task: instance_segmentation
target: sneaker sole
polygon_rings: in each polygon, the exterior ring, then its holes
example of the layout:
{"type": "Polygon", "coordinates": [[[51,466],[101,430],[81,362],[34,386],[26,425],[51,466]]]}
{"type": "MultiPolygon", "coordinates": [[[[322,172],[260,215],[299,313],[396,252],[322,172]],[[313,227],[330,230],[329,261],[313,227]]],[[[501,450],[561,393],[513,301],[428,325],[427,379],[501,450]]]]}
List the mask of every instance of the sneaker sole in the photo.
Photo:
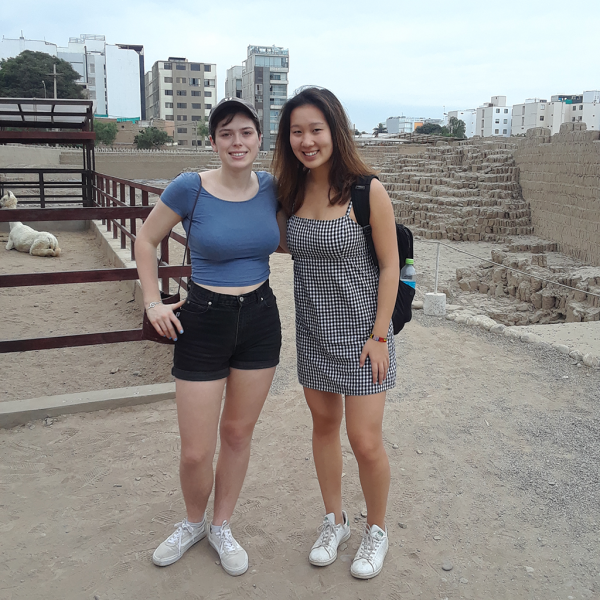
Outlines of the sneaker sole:
{"type": "MultiPolygon", "coordinates": [[[[322,566],[327,566],[331,564],[336,561],[338,556],[337,553],[337,548],[336,553],[333,558],[327,561],[319,562],[320,561],[311,560],[309,554],[309,563],[315,566],[324,567],[322,566]]],[[[338,549],[341,544],[349,539],[351,535],[351,531],[349,530],[340,541],[338,545],[338,549]]]]}
{"type": "Polygon", "coordinates": [[[155,565],[161,567],[168,566],[176,562],[181,559],[186,552],[194,545],[199,542],[207,536],[206,532],[191,544],[177,557],[170,559],[156,559],[153,554],[152,560],[155,565]]]}
{"type": "MultiPolygon", "coordinates": [[[[247,559],[246,562],[243,566],[236,570],[227,568],[220,559],[221,566],[225,571],[225,572],[232,576],[239,576],[245,573],[248,570],[249,564],[247,559]]],[[[209,543],[214,550],[216,551],[220,558],[220,555],[218,549],[213,542],[209,535],[209,543]]]]}

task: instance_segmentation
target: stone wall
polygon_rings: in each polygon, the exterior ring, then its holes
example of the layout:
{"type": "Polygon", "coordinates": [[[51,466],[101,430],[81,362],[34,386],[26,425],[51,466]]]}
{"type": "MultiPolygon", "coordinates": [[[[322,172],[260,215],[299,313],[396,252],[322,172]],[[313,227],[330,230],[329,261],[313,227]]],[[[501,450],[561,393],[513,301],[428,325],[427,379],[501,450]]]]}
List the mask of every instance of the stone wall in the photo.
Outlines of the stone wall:
{"type": "Polygon", "coordinates": [[[527,137],[521,140],[514,154],[515,162],[520,170],[520,183],[524,200],[530,204],[532,223],[537,236],[557,242],[560,251],[591,264],[600,266],[600,131],[586,131],[586,124],[566,123],[561,126],[560,133],[550,136],[550,130],[543,128],[529,129],[527,137]]]}

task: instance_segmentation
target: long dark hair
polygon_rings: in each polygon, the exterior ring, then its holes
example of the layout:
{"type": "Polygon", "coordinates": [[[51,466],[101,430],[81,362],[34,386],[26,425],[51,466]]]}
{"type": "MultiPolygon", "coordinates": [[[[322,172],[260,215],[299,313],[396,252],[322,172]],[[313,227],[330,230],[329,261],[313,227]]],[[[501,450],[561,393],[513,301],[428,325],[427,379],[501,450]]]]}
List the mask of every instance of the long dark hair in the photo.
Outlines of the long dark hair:
{"type": "Polygon", "coordinates": [[[294,154],[290,142],[290,122],[292,110],[302,106],[311,105],[319,109],[324,115],[331,132],[333,150],[329,175],[329,200],[332,205],[346,203],[350,197],[351,187],[359,176],[376,173],[360,158],[356,148],[348,117],[341,103],[331,91],[323,88],[310,87],[304,89],[285,103],[281,112],[279,127],[273,161],[273,172],[278,181],[278,194],[280,202],[288,215],[298,211],[304,201],[307,170],[294,154]]]}

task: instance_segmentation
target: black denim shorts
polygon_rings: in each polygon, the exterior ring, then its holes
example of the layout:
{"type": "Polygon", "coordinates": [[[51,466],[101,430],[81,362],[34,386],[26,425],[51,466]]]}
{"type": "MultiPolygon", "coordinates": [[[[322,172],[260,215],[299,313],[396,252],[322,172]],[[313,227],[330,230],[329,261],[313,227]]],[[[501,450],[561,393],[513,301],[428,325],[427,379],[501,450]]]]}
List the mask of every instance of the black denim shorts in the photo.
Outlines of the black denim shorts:
{"type": "Polygon", "coordinates": [[[267,279],[257,290],[238,296],[221,294],[210,291],[194,283],[190,283],[187,300],[181,307],[179,317],[184,333],[179,335],[175,347],[172,373],[175,378],[190,381],[208,381],[222,379],[229,375],[231,367],[243,370],[253,370],[273,367],[278,364],[281,346],[281,326],[276,299],[267,279]]]}

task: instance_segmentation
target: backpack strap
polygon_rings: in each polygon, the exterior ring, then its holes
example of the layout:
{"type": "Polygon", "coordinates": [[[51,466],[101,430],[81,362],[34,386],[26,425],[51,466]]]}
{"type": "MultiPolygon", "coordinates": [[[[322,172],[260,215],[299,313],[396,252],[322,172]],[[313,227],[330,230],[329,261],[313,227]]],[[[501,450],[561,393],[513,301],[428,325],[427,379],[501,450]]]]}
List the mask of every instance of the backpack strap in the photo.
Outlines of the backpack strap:
{"type": "Polygon", "coordinates": [[[371,181],[377,176],[371,175],[366,176],[361,176],[351,188],[351,200],[357,222],[363,229],[369,252],[374,263],[378,268],[378,261],[372,238],[372,232],[370,222],[370,204],[369,200],[370,194],[370,187],[371,181]]]}

